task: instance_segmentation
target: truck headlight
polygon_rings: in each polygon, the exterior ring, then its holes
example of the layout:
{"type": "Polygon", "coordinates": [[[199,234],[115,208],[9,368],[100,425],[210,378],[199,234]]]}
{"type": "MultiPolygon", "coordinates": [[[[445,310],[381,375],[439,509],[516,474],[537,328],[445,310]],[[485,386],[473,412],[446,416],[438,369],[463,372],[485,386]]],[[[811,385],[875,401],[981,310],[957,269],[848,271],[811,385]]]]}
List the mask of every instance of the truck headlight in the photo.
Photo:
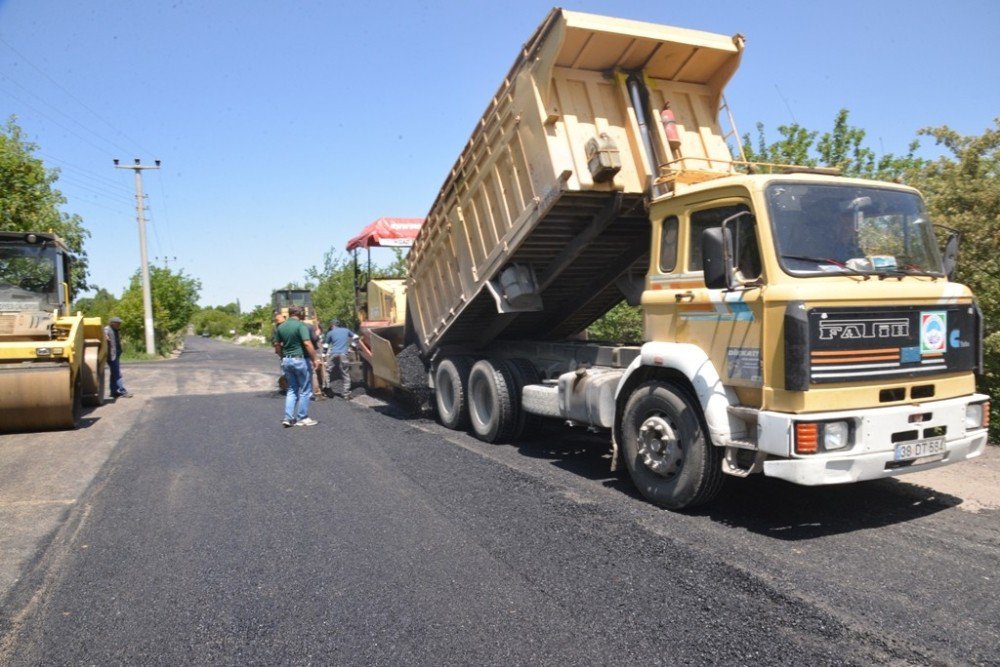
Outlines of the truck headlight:
{"type": "Polygon", "coordinates": [[[36,350],[36,356],[42,357],[46,357],[51,355],[51,350],[47,347],[37,347],[36,350]]]}
{"type": "Polygon", "coordinates": [[[988,427],[989,423],[989,402],[967,404],[964,423],[966,430],[973,430],[988,427]]]}
{"type": "Polygon", "coordinates": [[[832,451],[848,447],[851,443],[851,430],[849,421],[831,421],[829,422],[796,422],[794,434],[795,438],[794,447],[796,454],[813,454],[823,451],[832,451]]]}
{"type": "Polygon", "coordinates": [[[823,448],[828,451],[833,450],[840,449],[848,446],[850,433],[849,424],[845,421],[836,421],[823,424],[823,448]]]}

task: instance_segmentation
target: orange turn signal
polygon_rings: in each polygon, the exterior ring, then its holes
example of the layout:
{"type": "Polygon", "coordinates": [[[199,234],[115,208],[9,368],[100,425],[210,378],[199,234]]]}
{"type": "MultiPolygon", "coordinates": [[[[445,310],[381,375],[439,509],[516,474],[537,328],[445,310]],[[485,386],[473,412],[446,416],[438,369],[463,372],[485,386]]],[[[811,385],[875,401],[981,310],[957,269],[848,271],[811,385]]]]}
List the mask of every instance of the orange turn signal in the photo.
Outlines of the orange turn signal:
{"type": "Polygon", "coordinates": [[[983,421],[982,428],[988,428],[990,424],[990,415],[991,405],[990,401],[985,401],[983,404],[983,421]]]}
{"type": "Polygon", "coordinates": [[[811,454],[818,452],[818,446],[819,428],[817,423],[811,423],[801,422],[795,424],[795,452],[798,454],[811,454]]]}

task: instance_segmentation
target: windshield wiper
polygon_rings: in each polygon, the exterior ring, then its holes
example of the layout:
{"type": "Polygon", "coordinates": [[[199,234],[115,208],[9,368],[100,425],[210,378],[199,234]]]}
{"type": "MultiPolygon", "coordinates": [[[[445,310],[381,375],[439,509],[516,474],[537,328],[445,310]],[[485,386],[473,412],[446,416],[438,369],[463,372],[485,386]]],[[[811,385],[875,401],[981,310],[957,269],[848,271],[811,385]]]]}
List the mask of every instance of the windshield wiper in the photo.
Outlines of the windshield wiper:
{"type": "Polygon", "coordinates": [[[835,266],[851,274],[860,276],[867,280],[871,278],[870,272],[861,271],[836,260],[829,258],[795,255],[789,255],[783,254],[779,256],[784,259],[789,259],[813,262],[819,264],[821,263],[835,266]]]}
{"type": "Polygon", "coordinates": [[[913,266],[900,266],[898,267],[888,267],[880,269],[875,269],[875,273],[878,275],[880,280],[890,277],[919,276],[930,277],[935,279],[942,278],[944,274],[932,272],[913,266]]]}

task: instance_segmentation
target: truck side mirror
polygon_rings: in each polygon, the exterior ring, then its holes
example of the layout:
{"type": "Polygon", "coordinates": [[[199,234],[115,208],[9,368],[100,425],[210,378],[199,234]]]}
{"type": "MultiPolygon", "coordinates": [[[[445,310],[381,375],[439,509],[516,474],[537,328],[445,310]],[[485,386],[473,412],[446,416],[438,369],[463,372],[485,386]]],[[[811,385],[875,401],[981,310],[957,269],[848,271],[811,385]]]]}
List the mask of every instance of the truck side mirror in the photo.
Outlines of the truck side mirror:
{"type": "Polygon", "coordinates": [[[706,229],[702,235],[702,261],[705,284],[710,289],[734,289],[738,286],[732,261],[733,253],[732,232],[727,228],[719,227],[706,229]]]}
{"type": "Polygon", "coordinates": [[[955,272],[957,268],[957,259],[960,234],[956,231],[952,231],[948,238],[943,251],[942,266],[943,270],[949,281],[953,280],[955,272]]]}

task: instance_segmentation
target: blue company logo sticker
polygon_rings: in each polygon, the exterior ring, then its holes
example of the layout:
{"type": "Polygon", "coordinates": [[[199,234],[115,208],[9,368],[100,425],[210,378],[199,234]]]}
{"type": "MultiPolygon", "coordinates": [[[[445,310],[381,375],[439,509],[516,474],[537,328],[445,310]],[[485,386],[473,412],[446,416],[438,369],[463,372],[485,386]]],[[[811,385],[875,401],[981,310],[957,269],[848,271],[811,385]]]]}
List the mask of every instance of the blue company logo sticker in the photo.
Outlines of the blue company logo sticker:
{"type": "Polygon", "coordinates": [[[962,340],[960,337],[960,332],[958,329],[954,329],[950,332],[949,339],[949,345],[954,349],[970,347],[970,342],[962,340]]]}
{"type": "Polygon", "coordinates": [[[932,312],[920,312],[920,348],[922,354],[935,354],[944,353],[947,349],[947,314],[943,311],[936,311],[932,312]]]}

